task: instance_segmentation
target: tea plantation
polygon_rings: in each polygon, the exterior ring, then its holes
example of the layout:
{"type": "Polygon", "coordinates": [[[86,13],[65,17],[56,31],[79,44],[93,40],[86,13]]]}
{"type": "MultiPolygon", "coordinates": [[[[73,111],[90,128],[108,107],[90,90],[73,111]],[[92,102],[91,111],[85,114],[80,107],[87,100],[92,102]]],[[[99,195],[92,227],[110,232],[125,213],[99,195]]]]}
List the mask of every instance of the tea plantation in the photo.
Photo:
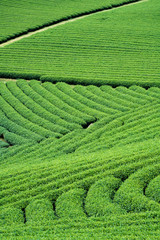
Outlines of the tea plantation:
{"type": "Polygon", "coordinates": [[[48,1],[40,0],[38,4],[34,0],[10,1],[2,0],[0,4],[1,13],[0,54],[0,184],[0,240],[53,240],[100,240],[160,240],[160,89],[159,68],[160,50],[159,46],[160,4],[158,0],[140,1],[119,0],[97,1],[73,1],[69,0],[57,1],[48,1]],[[63,25],[37,33],[36,30],[65,21],[63,25]],[[14,42],[8,41],[31,31],[35,34],[14,42]],[[77,21],[67,22],[68,19],[77,21]]]}
{"type": "Polygon", "coordinates": [[[82,84],[86,85],[93,84],[98,86],[108,84],[115,86],[123,85],[127,87],[134,84],[146,87],[155,86],[159,86],[160,77],[159,70],[160,61],[159,54],[159,30],[160,26],[159,15],[159,0],[148,0],[150,1],[141,2],[131,5],[125,5],[119,8],[118,7],[105,12],[100,12],[74,22],[62,25],[52,29],[28,37],[0,49],[0,76],[16,78],[35,79],[43,81],[53,81],[51,82],[64,81],[73,84],[82,84]]]}

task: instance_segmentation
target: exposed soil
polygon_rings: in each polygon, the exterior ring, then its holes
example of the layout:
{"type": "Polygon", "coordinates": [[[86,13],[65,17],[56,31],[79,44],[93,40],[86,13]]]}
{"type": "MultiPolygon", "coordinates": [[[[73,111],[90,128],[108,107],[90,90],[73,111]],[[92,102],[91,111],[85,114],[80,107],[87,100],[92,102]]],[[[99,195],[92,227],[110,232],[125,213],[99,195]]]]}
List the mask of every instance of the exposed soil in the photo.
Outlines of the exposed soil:
{"type": "Polygon", "coordinates": [[[12,79],[4,78],[0,78],[0,82],[4,82],[13,81],[17,81],[17,79],[12,79]]]}
{"type": "Polygon", "coordinates": [[[2,138],[0,138],[0,141],[7,142],[2,138]]]}
{"type": "MultiPolygon", "coordinates": [[[[0,78],[0,82],[4,82],[13,81],[15,82],[19,79],[6,78],[0,78]]],[[[31,80],[26,80],[28,82],[31,80]]],[[[25,80],[25,79],[24,78],[24,80],[25,80]]]]}

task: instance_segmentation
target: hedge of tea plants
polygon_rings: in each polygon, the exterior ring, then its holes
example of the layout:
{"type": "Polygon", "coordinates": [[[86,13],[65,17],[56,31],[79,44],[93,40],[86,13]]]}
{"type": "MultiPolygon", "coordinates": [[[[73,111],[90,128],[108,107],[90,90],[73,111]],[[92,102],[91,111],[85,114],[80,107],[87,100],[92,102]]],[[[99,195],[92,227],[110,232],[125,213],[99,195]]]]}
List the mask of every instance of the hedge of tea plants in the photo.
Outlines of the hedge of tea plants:
{"type": "Polygon", "coordinates": [[[38,29],[50,24],[89,13],[94,14],[75,22],[69,23],[0,48],[0,77],[20,79],[15,81],[8,79],[0,81],[0,239],[9,240],[47,239],[64,240],[96,240],[100,239],[123,240],[159,240],[160,232],[159,224],[160,220],[160,105],[159,64],[159,0],[151,0],[129,5],[125,3],[138,2],[125,0],[95,1],[52,1],[45,2],[41,0],[38,5],[32,1],[8,1],[2,0],[0,4],[0,19],[5,19],[5,24],[1,21],[2,30],[0,36],[1,43],[32,30],[38,29]],[[105,8],[111,8],[106,12],[97,12],[105,8]],[[121,4],[126,6],[118,8],[121,4]]]}
{"type": "Polygon", "coordinates": [[[145,87],[159,87],[160,78],[159,75],[159,31],[160,25],[159,16],[160,4],[158,0],[149,0],[126,6],[105,12],[94,14],[82,19],[62,25],[34,35],[4,47],[0,47],[0,77],[34,79],[44,81],[50,81],[54,83],[59,81],[66,82],[71,84],[94,85],[98,86],[108,84],[115,87],[121,85],[128,87],[132,85],[137,85],[145,87]]]}
{"type": "Polygon", "coordinates": [[[93,13],[99,10],[108,9],[132,2],[139,1],[137,0],[110,0],[106,2],[105,0],[95,1],[96,0],[84,1],[85,0],[78,1],[66,0],[62,2],[51,0],[47,1],[41,0],[36,3],[32,0],[31,1],[21,0],[22,1],[14,0],[15,1],[7,0],[2,0],[0,4],[0,26],[1,30],[0,35],[0,42],[4,42],[31,31],[36,31],[34,30],[40,29],[46,26],[81,15],[89,13],[93,13]],[[63,11],[61,10],[63,5],[63,11]],[[3,23],[5,19],[5,24],[3,23]]]}
{"type": "Polygon", "coordinates": [[[153,236],[158,240],[158,229],[160,208],[159,189],[159,173],[160,169],[159,160],[160,126],[159,122],[160,114],[160,100],[158,87],[153,87],[146,89],[135,85],[128,88],[122,86],[114,88],[106,85],[98,87],[92,85],[86,86],[77,85],[73,86],[63,83],[54,84],[45,82],[19,80],[15,82],[1,83],[0,94],[0,116],[1,144],[0,152],[1,156],[0,160],[1,164],[0,223],[2,236],[7,239],[17,239],[18,231],[18,239],[29,238],[33,239],[45,237],[50,240],[53,236],[57,239],[74,239],[75,235],[79,239],[85,238],[89,240],[93,237],[105,239],[106,234],[109,239],[117,239],[122,233],[125,239],[131,239],[136,235],[140,239],[153,236]],[[128,226],[128,232],[124,231],[128,226]]]}

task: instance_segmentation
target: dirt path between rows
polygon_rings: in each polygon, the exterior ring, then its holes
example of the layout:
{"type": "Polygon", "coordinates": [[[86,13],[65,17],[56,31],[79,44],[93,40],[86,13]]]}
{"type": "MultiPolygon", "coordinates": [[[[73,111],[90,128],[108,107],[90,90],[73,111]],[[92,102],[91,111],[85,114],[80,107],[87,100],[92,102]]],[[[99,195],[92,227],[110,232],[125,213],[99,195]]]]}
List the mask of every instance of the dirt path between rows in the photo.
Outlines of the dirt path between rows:
{"type": "Polygon", "coordinates": [[[42,28],[37,30],[32,31],[22,35],[23,36],[16,37],[13,39],[7,41],[1,44],[0,43],[0,47],[4,47],[20,40],[42,32],[65,24],[79,20],[89,16],[104,12],[110,11],[115,9],[124,7],[141,3],[148,1],[149,0],[137,0],[134,2],[129,3],[124,3],[124,4],[120,6],[116,6],[111,8],[102,9],[90,12],[91,13],[84,13],[79,16],[71,17],[71,18],[66,20],[62,20],[62,21],[58,23],[54,23],[49,26],[45,27],[42,26],[42,28]]]}
{"type": "Polygon", "coordinates": [[[13,81],[17,81],[17,79],[13,79],[9,78],[11,79],[7,78],[0,78],[0,82],[4,82],[13,81]]]}
{"type": "MultiPolygon", "coordinates": [[[[20,79],[22,78],[15,79],[9,78],[0,78],[0,82],[7,82],[11,81],[15,82],[20,79]]],[[[28,81],[29,82],[31,80],[22,79],[28,81]]]]}
{"type": "Polygon", "coordinates": [[[0,138],[0,141],[2,141],[6,143],[8,143],[2,138],[0,138]]]}

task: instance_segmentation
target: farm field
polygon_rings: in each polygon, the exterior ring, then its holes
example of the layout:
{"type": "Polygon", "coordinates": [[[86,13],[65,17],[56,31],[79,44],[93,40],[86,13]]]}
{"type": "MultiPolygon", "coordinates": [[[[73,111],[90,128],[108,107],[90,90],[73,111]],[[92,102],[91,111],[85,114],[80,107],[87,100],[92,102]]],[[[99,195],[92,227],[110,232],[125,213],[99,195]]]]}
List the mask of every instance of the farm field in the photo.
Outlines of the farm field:
{"type": "Polygon", "coordinates": [[[97,85],[110,84],[115,86],[122,85],[128,86],[135,84],[146,87],[155,86],[159,86],[159,67],[160,63],[159,58],[159,30],[160,26],[159,15],[159,0],[153,0],[125,6],[105,12],[94,14],[80,20],[57,27],[34,35],[4,47],[0,48],[0,77],[6,77],[32,79],[55,82],[59,81],[63,81],[74,84],[92,84],[97,85]]]}
{"type": "Polygon", "coordinates": [[[53,23],[59,22],[60,20],[64,20],[69,18],[75,16],[85,13],[93,12],[97,10],[110,8],[116,6],[126,3],[134,2],[136,0],[107,0],[109,1],[101,0],[97,1],[93,0],[87,1],[83,0],[79,1],[65,0],[62,2],[58,1],[50,0],[46,2],[43,0],[38,0],[38,4],[31,0],[30,1],[24,0],[20,1],[16,0],[1,0],[0,17],[0,30],[1,28],[0,37],[0,42],[3,42],[9,39],[11,39],[24,33],[38,29],[44,26],[47,26],[53,23]]]}
{"type": "Polygon", "coordinates": [[[70,240],[100,240],[160,240],[160,95],[159,62],[160,57],[159,38],[160,18],[159,14],[160,4],[158,0],[138,1],[121,0],[81,1],[77,0],[49,1],[40,0],[38,5],[34,0],[10,1],[2,0],[0,4],[0,25],[2,30],[0,36],[0,167],[0,240],[37,240],[41,239],[70,240]],[[47,26],[54,27],[37,33],[38,28],[42,30],[47,26]],[[32,35],[24,36],[31,31],[32,35]]]}

